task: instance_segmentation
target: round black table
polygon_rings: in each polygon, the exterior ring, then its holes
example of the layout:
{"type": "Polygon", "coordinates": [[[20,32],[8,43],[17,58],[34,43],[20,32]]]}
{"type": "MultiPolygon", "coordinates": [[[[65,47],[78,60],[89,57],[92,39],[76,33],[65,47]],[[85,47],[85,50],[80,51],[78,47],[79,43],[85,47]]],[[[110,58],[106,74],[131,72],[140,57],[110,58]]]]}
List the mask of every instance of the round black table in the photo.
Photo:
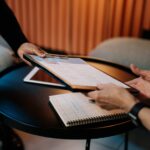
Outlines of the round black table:
{"type": "MultiPolygon", "coordinates": [[[[0,74],[0,109],[1,121],[10,126],[24,131],[29,133],[47,137],[61,138],[66,139],[87,139],[104,137],[122,133],[131,130],[134,126],[130,119],[122,120],[117,120],[105,123],[102,123],[98,125],[82,126],[72,127],[66,128],[60,121],[60,120],[49,104],[49,96],[56,94],[69,92],[68,90],[55,88],[48,86],[42,86],[33,84],[25,83],[24,84],[23,79],[32,68],[24,64],[21,64],[14,67],[9,68],[0,74]]],[[[126,81],[135,78],[135,77],[128,68],[109,62],[104,61],[96,59],[83,57],[85,61],[99,69],[100,69],[122,81],[126,81]]]]}

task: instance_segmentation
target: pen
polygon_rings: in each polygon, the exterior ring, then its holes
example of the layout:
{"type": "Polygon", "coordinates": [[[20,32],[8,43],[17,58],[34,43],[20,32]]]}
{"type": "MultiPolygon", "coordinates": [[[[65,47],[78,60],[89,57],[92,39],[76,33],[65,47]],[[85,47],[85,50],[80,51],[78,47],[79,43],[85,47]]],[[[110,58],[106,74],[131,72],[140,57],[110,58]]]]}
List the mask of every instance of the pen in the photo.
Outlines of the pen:
{"type": "Polygon", "coordinates": [[[96,102],[94,99],[90,98],[89,97],[89,101],[93,103],[97,103],[96,102]]]}
{"type": "Polygon", "coordinates": [[[81,93],[83,94],[88,98],[89,102],[94,103],[96,103],[95,99],[92,98],[87,95],[87,93],[81,93]]]}
{"type": "Polygon", "coordinates": [[[96,103],[96,101],[92,98],[87,96],[88,100],[92,103],[96,103]]]}

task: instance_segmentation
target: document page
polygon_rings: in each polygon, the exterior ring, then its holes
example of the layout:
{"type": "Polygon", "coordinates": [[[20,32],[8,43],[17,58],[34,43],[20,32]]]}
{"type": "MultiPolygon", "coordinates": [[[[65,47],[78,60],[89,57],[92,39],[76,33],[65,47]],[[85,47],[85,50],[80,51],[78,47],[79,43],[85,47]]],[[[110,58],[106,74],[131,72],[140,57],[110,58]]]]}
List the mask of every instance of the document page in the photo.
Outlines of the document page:
{"type": "Polygon", "coordinates": [[[79,58],[59,58],[55,57],[51,58],[41,58],[37,56],[31,55],[36,61],[43,66],[50,72],[54,74],[58,77],[64,81],[68,84],[75,88],[76,87],[96,87],[98,83],[113,83],[117,85],[126,88],[130,88],[125,84],[97,69],[92,66],[91,66],[83,60],[79,58]]]}

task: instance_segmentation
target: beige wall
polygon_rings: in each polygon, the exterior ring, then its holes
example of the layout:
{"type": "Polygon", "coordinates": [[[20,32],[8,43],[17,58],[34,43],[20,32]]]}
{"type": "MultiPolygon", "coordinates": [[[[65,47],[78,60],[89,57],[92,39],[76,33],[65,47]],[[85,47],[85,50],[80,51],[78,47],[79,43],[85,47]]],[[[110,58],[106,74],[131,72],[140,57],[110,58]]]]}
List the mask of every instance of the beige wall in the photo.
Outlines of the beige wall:
{"type": "Polygon", "coordinates": [[[142,29],[150,29],[150,0],[7,0],[8,4],[14,11],[22,27],[24,32],[27,36],[31,42],[50,48],[61,50],[65,50],[67,52],[71,54],[80,54],[85,55],[100,42],[106,39],[119,36],[129,36],[138,37],[140,34],[142,29]]]}

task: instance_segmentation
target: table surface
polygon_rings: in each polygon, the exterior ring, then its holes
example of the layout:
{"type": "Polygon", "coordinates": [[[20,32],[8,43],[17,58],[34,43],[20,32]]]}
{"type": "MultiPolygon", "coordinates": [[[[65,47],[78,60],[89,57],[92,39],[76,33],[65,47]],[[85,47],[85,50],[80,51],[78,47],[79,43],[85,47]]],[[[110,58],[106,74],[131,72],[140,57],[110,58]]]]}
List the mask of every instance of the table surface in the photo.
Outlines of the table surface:
{"type": "MultiPolygon", "coordinates": [[[[48,103],[49,101],[48,97],[51,95],[70,92],[70,91],[63,89],[54,88],[49,86],[42,86],[33,84],[25,83],[24,84],[23,79],[26,75],[32,68],[23,64],[8,69],[1,73],[0,78],[0,110],[1,120],[6,124],[10,126],[24,131],[29,133],[47,137],[61,138],[72,139],[79,139],[96,138],[110,136],[128,131],[135,128],[130,119],[118,120],[102,123],[94,125],[84,126],[71,127],[67,128],[61,123],[57,115],[48,103]]],[[[88,62],[88,63],[101,70],[124,82],[129,80],[135,78],[135,77],[130,70],[124,67],[108,62],[96,59],[88,58],[82,58],[88,62]]]]}

